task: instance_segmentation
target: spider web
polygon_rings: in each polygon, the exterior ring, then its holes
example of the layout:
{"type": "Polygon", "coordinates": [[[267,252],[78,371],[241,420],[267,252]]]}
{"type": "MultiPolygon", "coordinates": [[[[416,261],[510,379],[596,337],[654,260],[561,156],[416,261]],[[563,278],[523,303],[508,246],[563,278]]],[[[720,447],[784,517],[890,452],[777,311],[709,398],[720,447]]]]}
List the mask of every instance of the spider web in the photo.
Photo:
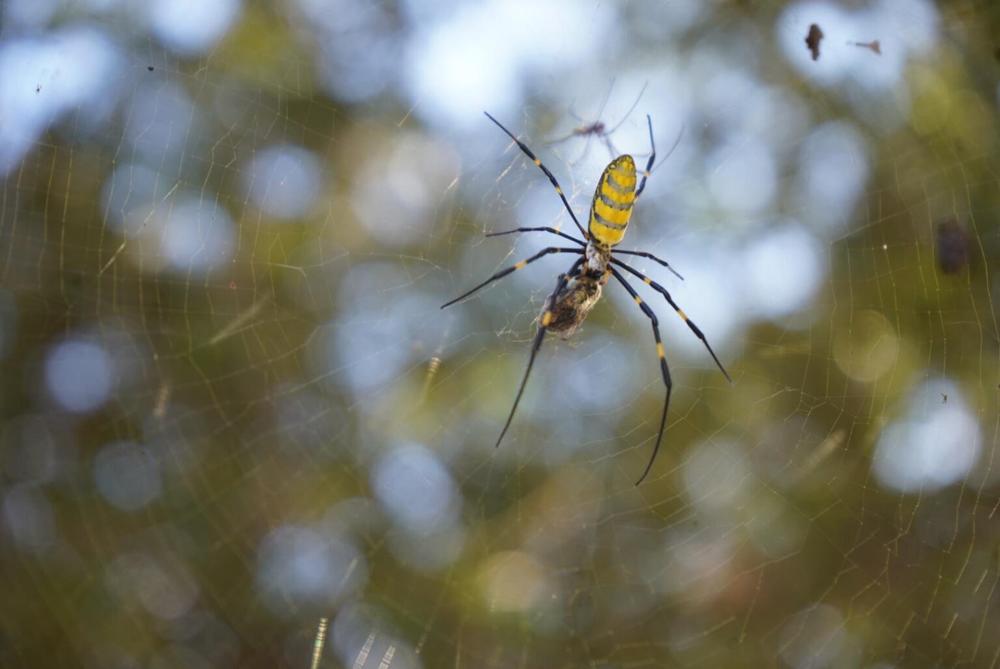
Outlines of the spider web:
{"type": "Polygon", "coordinates": [[[997,435],[1000,421],[993,266],[997,255],[997,65],[986,26],[998,19],[990,4],[886,0],[861,7],[801,2],[772,12],[692,2],[649,4],[488,3],[446,11],[433,3],[218,3],[209,14],[173,0],[141,8],[110,3],[10,3],[0,36],[0,358],[3,376],[0,661],[4,666],[568,667],[711,666],[996,666],[1000,661],[997,435]],[[615,283],[572,341],[547,338],[509,435],[493,448],[524,368],[538,310],[569,256],[549,256],[444,312],[438,306],[495,271],[560,241],[541,233],[485,240],[483,234],[524,224],[575,230],[544,177],[479,112],[485,107],[533,148],[558,177],[581,221],[609,152],[602,137],[565,135],[601,119],[618,151],[647,155],[646,112],[653,118],[660,157],[622,246],[665,256],[686,280],[638,257],[628,263],[663,284],[712,342],[736,383],[726,383],[700,344],[660,297],[633,282],[659,317],[675,386],[663,448],[646,482],[633,486],[653,447],[664,392],[648,321],[615,283]],[[825,33],[815,62],[803,42],[814,22],[825,33]]]}

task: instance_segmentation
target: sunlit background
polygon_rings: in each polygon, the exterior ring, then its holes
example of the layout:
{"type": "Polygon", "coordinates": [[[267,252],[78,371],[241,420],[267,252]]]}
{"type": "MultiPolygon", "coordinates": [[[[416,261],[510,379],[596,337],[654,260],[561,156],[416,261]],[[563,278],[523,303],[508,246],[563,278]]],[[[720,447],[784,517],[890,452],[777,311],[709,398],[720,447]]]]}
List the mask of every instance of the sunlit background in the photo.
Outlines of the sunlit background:
{"type": "Polygon", "coordinates": [[[996,666],[1000,661],[1000,508],[998,327],[1000,8],[985,0],[756,3],[667,0],[662,2],[359,0],[5,0],[0,14],[0,665],[115,667],[758,667],[996,666]],[[551,255],[444,312],[439,306],[490,275],[554,243],[545,233],[485,239],[484,234],[522,225],[577,230],[544,175],[481,113],[486,109],[532,147],[556,175],[582,221],[602,169],[619,152],[647,160],[649,114],[659,156],[623,245],[664,256],[685,279],[642,257],[629,261],[663,285],[707,336],[735,381],[727,384],[700,343],[654,291],[642,296],[658,312],[675,388],[663,446],[648,479],[635,486],[654,444],[664,393],[648,319],[615,282],[573,340],[547,339],[508,437],[493,448],[527,360],[536,316],[568,256],[551,255]]]}

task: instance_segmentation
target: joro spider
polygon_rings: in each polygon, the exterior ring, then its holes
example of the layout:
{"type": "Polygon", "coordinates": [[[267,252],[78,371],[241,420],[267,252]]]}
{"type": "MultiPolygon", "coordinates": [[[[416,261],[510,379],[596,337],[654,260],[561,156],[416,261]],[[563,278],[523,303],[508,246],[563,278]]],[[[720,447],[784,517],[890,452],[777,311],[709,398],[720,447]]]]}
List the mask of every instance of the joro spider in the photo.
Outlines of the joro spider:
{"type": "Polygon", "coordinates": [[[702,332],[679,307],[664,287],[615,257],[621,255],[639,256],[653,260],[683,279],[667,262],[648,252],[615,249],[623,238],[637,200],[644,190],[656,154],[650,118],[647,114],[651,151],[637,189],[637,173],[634,158],[626,154],[618,156],[603,171],[591,204],[588,231],[583,230],[555,176],[530,149],[490,114],[484,111],[487,117],[509,136],[548,178],[584,239],[580,239],[550,227],[523,227],[485,235],[491,237],[527,232],[546,232],[574,242],[577,247],[548,247],[532,256],[496,273],[475,287],[443,305],[443,309],[471,295],[486,286],[549,254],[575,254],[580,256],[567,271],[559,275],[554,289],[545,302],[540,315],[527,366],[511,409],[496,445],[500,445],[511,423],[524,391],[536,357],[547,331],[551,331],[566,339],[574,334],[601,297],[603,287],[612,277],[623,286],[651,323],[666,393],[655,445],[650,458],[636,485],[646,478],[657,456],[665,428],[672,389],[672,382],[656,315],[624,277],[618,268],[637,277],[661,295],[702,342],[727,381],[733,382],[702,332]]]}

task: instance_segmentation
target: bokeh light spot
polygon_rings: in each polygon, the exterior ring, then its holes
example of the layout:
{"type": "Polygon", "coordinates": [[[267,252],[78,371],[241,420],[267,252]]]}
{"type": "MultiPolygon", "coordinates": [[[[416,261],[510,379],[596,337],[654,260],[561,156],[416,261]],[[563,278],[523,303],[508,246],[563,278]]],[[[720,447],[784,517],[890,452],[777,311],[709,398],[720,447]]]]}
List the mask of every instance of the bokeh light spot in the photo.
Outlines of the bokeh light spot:
{"type": "Polygon", "coordinates": [[[41,489],[28,484],[22,484],[8,488],[3,498],[2,510],[4,524],[19,548],[32,553],[44,553],[56,544],[56,535],[55,520],[51,505],[41,489]]]}
{"type": "Polygon", "coordinates": [[[156,0],[148,3],[149,18],[153,31],[162,42],[181,55],[193,56],[211,49],[230,28],[237,18],[241,9],[240,0],[214,0],[207,2],[200,0],[156,0]]]}
{"type": "Polygon", "coordinates": [[[228,260],[234,251],[234,224],[227,211],[217,202],[190,197],[179,201],[171,208],[164,221],[160,235],[162,245],[161,252],[173,270],[186,273],[207,271],[228,260]]]}
{"type": "Polygon", "coordinates": [[[851,212],[867,181],[870,168],[866,143],[857,130],[847,123],[837,121],[824,124],[814,128],[802,144],[799,155],[800,183],[796,188],[795,195],[800,204],[802,220],[833,230],[844,227],[850,220],[851,212]]]}
{"type": "Polygon", "coordinates": [[[460,499],[450,473],[432,452],[422,446],[411,445],[390,451],[375,465],[373,476],[373,486],[376,496],[393,520],[412,532],[426,532],[448,527],[457,520],[460,499]]]}
{"type": "Polygon", "coordinates": [[[686,493],[691,502],[706,511],[726,510],[738,505],[741,497],[746,490],[750,472],[749,465],[744,455],[735,444],[727,443],[703,442],[692,450],[684,460],[683,471],[686,493]]]}
{"type": "Polygon", "coordinates": [[[479,578],[484,597],[489,609],[501,612],[524,612],[538,606],[552,586],[543,565],[534,556],[522,551],[504,551],[494,555],[481,566],[479,578]]]}
{"type": "Polygon", "coordinates": [[[278,145],[265,148],[256,154],[243,175],[244,188],[255,205],[270,215],[282,219],[292,219],[301,217],[308,213],[313,206],[322,184],[322,173],[319,161],[311,152],[293,145],[278,145]]]}
{"type": "Polygon", "coordinates": [[[90,341],[79,339],[69,339],[59,343],[49,350],[45,363],[45,376],[47,390],[63,409],[77,413],[86,413],[97,409],[106,402],[114,384],[114,369],[112,359],[103,347],[90,341]]]}
{"type": "Polygon", "coordinates": [[[754,213],[769,205],[775,196],[777,185],[774,157],[768,145],[749,137],[743,137],[724,144],[711,154],[706,161],[705,180],[714,195],[723,207],[738,212],[754,213]]]}
{"type": "Polygon", "coordinates": [[[313,602],[329,605],[362,586],[367,580],[367,563],[354,544],[343,536],[322,534],[314,529],[300,526],[286,525],[273,530],[261,542],[258,553],[257,582],[271,607],[277,611],[291,614],[296,612],[298,606],[313,602]]]}
{"type": "Polygon", "coordinates": [[[133,442],[121,441],[106,445],[98,453],[94,461],[93,472],[98,491],[112,505],[124,511],[138,511],[159,497],[162,489],[162,482],[159,464],[147,448],[133,442]]]}
{"type": "Polygon", "coordinates": [[[174,562],[165,563],[144,552],[137,551],[120,554],[105,569],[105,579],[108,586],[124,602],[137,602],[150,614],[164,621],[177,620],[192,610],[198,599],[198,588],[191,576],[174,562]]]}
{"type": "Polygon", "coordinates": [[[939,380],[925,383],[910,395],[905,415],[885,428],[879,437],[873,459],[873,470],[880,481],[887,487],[907,493],[931,492],[960,481],[968,475],[978,460],[982,441],[981,431],[978,422],[958,389],[948,381],[939,380]]]}
{"type": "Polygon", "coordinates": [[[782,227],[771,228],[752,240],[744,251],[745,274],[746,280],[745,287],[758,312],[768,318],[778,318],[794,313],[809,304],[814,297],[825,272],[825,259],[821,244],[809,231],[799,224],[793,224],[782,227]]]}
{"type": "Polygon", "coordinates": [[[862,310],[855,314],[846,322],[839,323],[834,336],[833,349],[834,359],[843,373],[855,380],[865,382],[872,382],[877,380],[894,366],[899,354],[900,341],[892,325],[882,313],[874,310],[862,310]]]}

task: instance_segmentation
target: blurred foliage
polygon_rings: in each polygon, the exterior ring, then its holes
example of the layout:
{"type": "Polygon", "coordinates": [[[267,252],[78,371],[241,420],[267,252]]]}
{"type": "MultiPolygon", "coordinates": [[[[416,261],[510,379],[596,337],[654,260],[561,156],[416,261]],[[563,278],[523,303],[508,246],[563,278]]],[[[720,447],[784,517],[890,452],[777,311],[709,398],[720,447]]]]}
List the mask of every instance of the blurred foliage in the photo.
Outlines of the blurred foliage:
{"type": "MultiPolygon", "coordinates": [[[[654,63],[676,54],[751,63],[763,81],[806,102],[811,123],[848,118],[866,140],[872,169],[845,231],[824,246],[829,269],[804,328],[759,319],[728,350],[733,387],[674,352],[679,378],[664,450],[648,483],[631,486],[648,455],[663,393],[650,366],[650,333],[615,307],[596,311],[576,343],[548,345],[509,444],[491,447],[523,368],[534,317],[551,276],[527,292],[512,283],[446,317],[404,302],[418,294],[441,300],[504,261],[505,242],[480,247],[482,231],[509,227],[539,176],[510,152],[507,171],[493,171],[492,156],[448,158],[463,136],[427,124],[398,81],[370,100],[338,100],[320,81],[322,41],[287,4],[249,3],[228,35],[206,56],[181,60],[126,24],[104,25],[129,46],[127,76],[170,81],[190,95],[197,130],[174,139],[183,149],[150,166],[164,181],[154,198],[167,203],[174,183],[225,206],[238,229],[232,258],[203,274],[150,270],[157,243],[148,229],[130,237],[111,227],[102,188],[134,149],[125,136],[131,100],[95,129],[74,113],[50,127],[5,179],[0,197],[0,288],[16,305],[3,333],[0,454],[5,526],[1,554],[0,663],[4,666],[307,666],[319,617],[333,620],[325,666],[416,666],[871,666],[993,666],[998,655],[997,475],[998,388],[995,266],[1000,255],[997,123],[999,10],[988,2],[942,3],[939,41],[933,51],[907,64],[904,86],[912,111],[907,123],[889,130],[859,118],[849,85],[821,88],[788,66],[774,37],[779,8],[737,1],[713,6],[712,18],[658,43],[638,2],[619,8],[623,45],[612,56],[654,63]],[[915,388],[940,376],[951,379],[980,423],[983,449],[967,481],[927,493],[892,492],[871,474],[879,434],[903,413],[915,388]],[[445,463],[459,490],[460,535],[407,537],[373,495],[375,465],[391,450],[410,441],[422,444],[445,463]],[[408,242],[380,240],[359,218],[359,183],[393,177],[395,151],[416,137],[458,175],[429,196],[432,225],[408,242]],[[286,525],[352,544],[360,557],[341,578],[364,580],[336,596],[264,592],[260,573],[268,537],[286,525]],[[309,148],[324,163],[321,193],[307,216],[281,223],[248,200],[244,167],[263,146],[280,141],[309,148]],[[82,331],[107,347],[120,369],[113,397],[97,411],[76,415],[60,410],[44,388],[45,357],[53,344],[82,331]],[[161,472],[163,494],[139,511],[115,509],[94,485],[95,457],[109,442],[144,443],[161,472]],[[597,393],[612,346],[594,344],[597,334],[619,345],[632,389],[599,411],[573,412],[560,376],[573,360],[585,360],[597,393]],[[969,237],[968,266],[946,275],[938,267],[937,225],[954,219],[969,237]],[[356,365],[399,353],[402,370],[370,388],[347,380],[356,365]],[[684,481],[699,443],[711,446],[723,484],[684,481]],[[329,351],[347,330],[357,333],[357,351],[329,351]],[[367,333],[401,319],[390,344],[367,333]],[[176,617],[161,612],[166,601],[185,611],[176,617]]],[[[569,107],[553,74],[524,84],[527,100],[514,128],[535,139],[569,107]]],[[[407,10],[382,5],[391,40],[412,38],[407,10]]],[[[795,174],[783,173],[773,219],[789,213],[795,174]]],[[[330,565],[291,553],[302,580],[330,565]]],[[[684,141],[703,142],[719,129],[695,126],[684,141]]],[[[720,246],[747,242],[719,223],[720,246]]]]}

